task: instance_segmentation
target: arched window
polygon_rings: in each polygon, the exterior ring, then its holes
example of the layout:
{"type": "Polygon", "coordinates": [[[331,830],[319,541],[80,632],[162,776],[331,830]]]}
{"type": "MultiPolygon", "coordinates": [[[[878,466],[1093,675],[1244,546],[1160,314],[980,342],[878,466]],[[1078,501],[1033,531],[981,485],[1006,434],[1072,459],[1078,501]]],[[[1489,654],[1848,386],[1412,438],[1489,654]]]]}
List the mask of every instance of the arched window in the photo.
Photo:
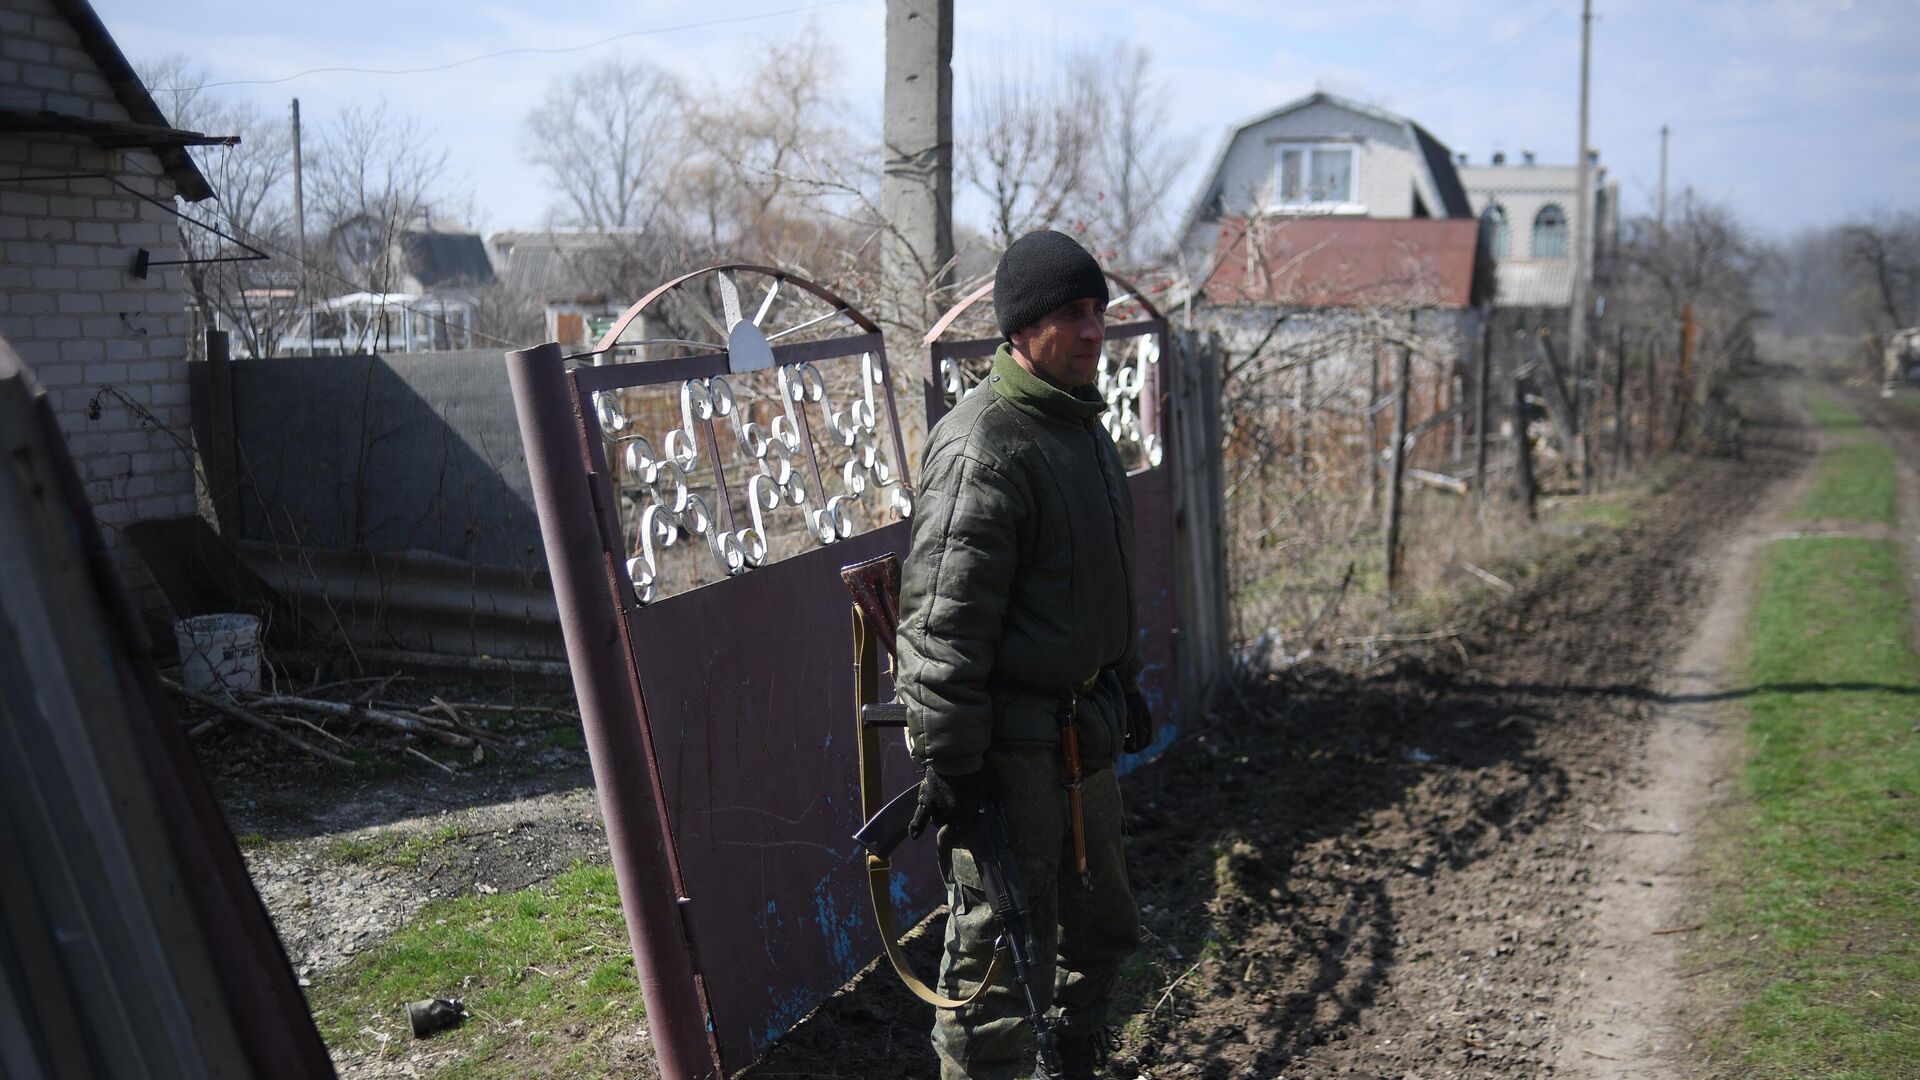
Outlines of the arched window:
{"type": "Polygon", "coordinates": [[[1496,203],[1491,208],[1494,217],[1495,229],[1493,244],[1493,258],[1504,259],[1510,255],[1510,227],[1507,213],[1503,207],[1496,203]]]}
{"type": "Polygon", "coordinates": [[[1567,253],[1567,224],[1564,212],[1557,204],[1547,204],[1538,213],[1533,223],[1532,256],[1537,259],[1551,259],[1564,258],[1567,253]]]}

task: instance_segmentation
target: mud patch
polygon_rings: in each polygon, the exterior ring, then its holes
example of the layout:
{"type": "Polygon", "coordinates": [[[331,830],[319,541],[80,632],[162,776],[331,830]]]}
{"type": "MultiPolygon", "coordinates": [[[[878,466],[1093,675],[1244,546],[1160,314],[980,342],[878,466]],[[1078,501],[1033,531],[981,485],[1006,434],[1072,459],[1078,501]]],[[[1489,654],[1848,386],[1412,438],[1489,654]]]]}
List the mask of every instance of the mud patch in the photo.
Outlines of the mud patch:
{"type": "MultiPolygon", "coordinates": [[[[1226,695],[1215,723],[1128,781],[1130,860],[1149,940],[1123,978],[1115,1018],[1127,1020],[1116,1074],[1127,1077],[1534,1076],[1551,1071],[1568,1048],[1587,957],[1596,942],[1595,840],[1617,824],[1612,801],[1619,786],[1645,784],[1641,757],[1666,664],[1703,602],[1706,578],[1697,557],[1804,456],[1790,424],[1767,416],[1749,426],[1748,460],[1696,459],[1631,523],[1491,610],[1454,613],[1459,641],[1401,654],[1362,674],[1319,667],[1242,682],[1226,695]]],[[[773,1049],[759,1075],[926,1077],[938,1073],[925,1039],[932,1013],[905,993],[889,971],[871,970],[773,1049]]],[[[925,973],[937,959],[938,916],[910,952],[925,973]]]]}

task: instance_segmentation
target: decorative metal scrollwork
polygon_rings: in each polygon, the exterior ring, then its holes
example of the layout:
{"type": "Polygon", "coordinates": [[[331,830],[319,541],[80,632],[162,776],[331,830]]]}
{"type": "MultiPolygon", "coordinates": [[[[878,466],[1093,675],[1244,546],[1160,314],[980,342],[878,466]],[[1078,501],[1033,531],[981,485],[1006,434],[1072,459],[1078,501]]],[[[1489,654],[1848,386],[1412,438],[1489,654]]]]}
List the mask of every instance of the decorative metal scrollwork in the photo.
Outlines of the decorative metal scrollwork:
{"type": "Polygon", "coordinates": [[[662,553],[686,539],[703,540],[719,571],[731,577],[765,565],[776,526],[771,515],[787,506],[798,510],[812,539],[823,546],[854,535],[853,507],[863,505],[907,517],[913,501],[879,440],[877,391],[884,389],[885,371],[870,352],[862,356],[861,393],[844,409],[837,408],[820,369],[810,362],[778,366],[774,372],[780,411],[767,426],[747,417],[725,376],[685,380],[679,390],[679,425],[666,433],[659,447],[634,428],[616,392],[598,391],[593,404],[601,430],[620,465],[622,521],[635,522],[627,565],[639,603],[653,602],[660,592],[662,553]],[[693,487],[692,477],[710,469],[717,489],[723,470],[744,464],[751,472],[742,489],[747,523],[738,528],[731,508],[722,509],[722,520],[693,487]],[[834,474],[811,441],[830,433],[848,457],[834,474]],[[739,447],[735,462],[710,460],[722,444],[721,425],[731,425],[725,443],[739,447]],[[828,476],[837,476],[841,490],[835,494],[822,489],[828,476]]]}
{"type": "Polygon", "coordinates": [[[1139,406],[1141,394],[1148,388],[1150,369],[1160,363],[1160,346],[1158,337],[1152,334],[1144,334],[1127,340],[1120,350],[1121,362],[1115,363],[1111,358],[1114,351],[1111,347],[1102,349],[1096,376],[1096,388],[1107,405],[1104,422],[1111,437],[1121,447],[1135,446],[1143,463],[1149,468],[1159,466],[1165,456],[1159,435],[1143,430],[1139,406]]]}

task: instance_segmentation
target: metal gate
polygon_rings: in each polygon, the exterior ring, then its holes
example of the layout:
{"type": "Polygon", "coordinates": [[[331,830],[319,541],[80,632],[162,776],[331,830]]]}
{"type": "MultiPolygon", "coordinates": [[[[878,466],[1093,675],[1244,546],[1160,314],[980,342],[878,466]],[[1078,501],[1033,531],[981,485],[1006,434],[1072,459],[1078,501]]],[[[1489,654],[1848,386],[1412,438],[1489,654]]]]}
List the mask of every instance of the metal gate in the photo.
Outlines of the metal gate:
{"type": "MultiPolygon", "coordinates": [[[[906,553],[912,494],[884,346],[875,323],[821,287],[772,268],[730,264],[670,281],[627,310],[590,354],[565,358],[555,344],[510,354],[507,360],[562,625],[653,1039],[666,1080],[735,1074],[880,952],[861,861],[849,836],[860,824],[849,606],[838,567],[888,551],[906,553]]],[[[1172,477],[1161,440],[1167,324],[1138,303],[1109,336],[1126,357],[1103,374],[1121,437],[1141,465],[1129,474],[1138,515],[1145,686],[1164,722],[1158,748],[1180,727],[1182,703],[1175,692],[1172,477]]],[[[968,389],[968,361],[991,353],[998,339],[946,342],[941,336],[982,299],[977,293],[928,334],[929,414],[945,412],[940,373],[952,371],[954,392],[968,389]]],[[[918,920],[945,899],[929,843],[896,859],[892,898],[903,924],[918,920]]],[[[918,777],[897,732],[886,745],[885,781],[892,792],[918,777]]]]}

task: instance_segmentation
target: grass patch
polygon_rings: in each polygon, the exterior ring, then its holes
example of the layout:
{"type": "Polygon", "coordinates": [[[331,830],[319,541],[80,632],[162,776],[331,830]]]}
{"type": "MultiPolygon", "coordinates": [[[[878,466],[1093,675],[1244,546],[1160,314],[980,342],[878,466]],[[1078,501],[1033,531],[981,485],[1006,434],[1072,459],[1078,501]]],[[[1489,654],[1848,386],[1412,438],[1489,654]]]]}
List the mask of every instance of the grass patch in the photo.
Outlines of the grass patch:
{"type": "Polygon", "coordinates": [[[1737,1027],[1721,1037],[1721,1049],[1741,1058],[1740,1077],[1911,1077],[1920,1052],[1920,836],[1914,821],[1920,801],[1920,748],[1914,720],[1920,715],[1920,669],[1907,628],[1907,596],[1893,544],[1855,539],[1808,539],[1777,542],[1768,556],[1751,628],[1749,761],[1744,775],[1746,800],[1714,860],[1725,887],[1712,923],[1727,930],[1702,948],[1718,954],[1702,961],[1731,967],[1728,989],[1739,1003],[1737,1027]]]}
{"type": "Polygon", "coordinates": [[[437,1044],[460,1052],[437,1076],[477,1080],[537,1075],[597,1076],[618,1072],[632,1048],[616,1046],[616,1035],[632,1031],[643,1012],[612,868],[578,864],[540,889],[436,901],[387,942],[316,983],[309,991],[309,1004],[328,1044],[399,1056],[411,1041],[400,1009],[405,1002],[432,996],[462,996],[473,1016],[461,1027],[434,1037],[437,1044]]]}
{"type": "Polygon", "coordinates": [[[1822,453],[1814,484],[1796,514],[1799,518],[1866,521],[1892,523],[1894,519],[1895,480],[1892,454],[1887,446],[1879,442],[1864,442],[1837,446],[1822,453]]]}
{"type": "Polygon", "coordinates": [[[1817,425],[1822,428],[1830,430],[1856,430],[1863,427],[1863,420],[1859,414],[1829,397],[1821,395],[1815,395],[1808,398],[1806,403],[1817,425]]]}
{"type": "Polygon", "coordinates": [[[1615,497],[1573,497],[1554,499],[1543,507],[1542,520],[1556,523],[1597,525],[1610,529],[1620,529],[1631,523],[1634,517],[1634,507],[1631,502],[1615,497]]]}
{"type": "Polygon", "coordinates": [[[447,824],[424,832],[389,830],[335,839],[326,845],[322,851],[333,861],[360,865],[414,868],[427,853],[469,836],[459,825],[447,824]]]}

